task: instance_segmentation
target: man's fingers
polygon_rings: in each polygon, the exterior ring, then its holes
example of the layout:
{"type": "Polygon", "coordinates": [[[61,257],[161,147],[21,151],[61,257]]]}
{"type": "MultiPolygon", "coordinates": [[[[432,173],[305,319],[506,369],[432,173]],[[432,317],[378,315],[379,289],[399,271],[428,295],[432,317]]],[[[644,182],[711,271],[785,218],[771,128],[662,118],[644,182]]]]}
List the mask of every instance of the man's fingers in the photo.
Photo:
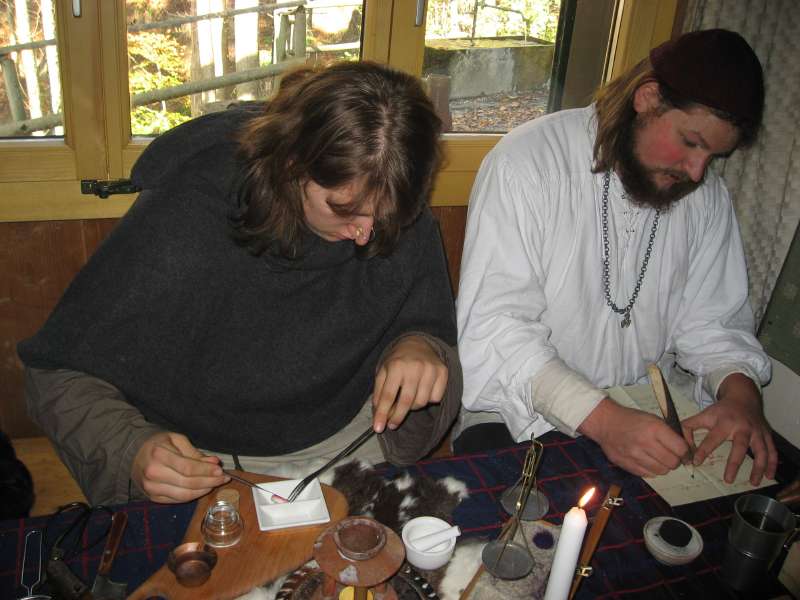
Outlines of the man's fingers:
{"type": "Polygon", "coordinates": [[[716,423],[716,418],[708,410],[704,410],[685,419],[681,423],[683,428],[693,431],[699,429],[704,429],[711,430],[716,423]]]}
{"type": "Polygon", "coordinates": [[[669,469],[658,460],[652,456],[649,452],[643,451],[635,455],[628,456],[623,460],[618,462],[619,466],[636,475],[643,477],[650,477],[665,474],[669,469]]]}
{"type": "Polygon", "coordinates": [[[685,421],[681,423],[682,429],[683,438],[685,442],[686,442],[690,449],[695,447],[695,442],[694,435],[695,429],[692,428],[686,425],[685,421]]]}
{"type": "Polygon", "coordinates": [[[696,466],[702,464],[709,454],[715,450],[726,438],[725,433],[720,429],[710,429],[710,430],[697,449],[694,456],[693,464],[696,466]]]}
{"type": "Polygon", "coordinates": [[[750,446],[752,450],[753,458],[753,466],[751,470],[750,481],[752,485],[756,485],[760,484],[762,478],[767,468],[768,460],[768,455],[767,446],[761,432],[757,430],[751,437],[750,446]]]}
{"type": "MultiPolygon", "coordinates": [[[[739,468],[745,457],[748,447],[749,440],[746,434],[740,432],[733,435],[732,446],[726,465],[724,476],[725,482],[729,484],[734,481],[739,468]]],[[[761,477],[759,472],[758,476],[759,482],[761,477]]],[[[755,471],[755,462],[754,469],[755,471]]]]}
{"type": "Polygon", "coordinates": [[[778,463],[778,455],[776,447],[775,447],[773,438],[770,432],[768,431],[765,436],[766,440],[768,456],[767,465],[765,476],[770,479],[775,479],[775,474],[778,463]]]}
{"type": "Polygon", "coordinates": [[[663,448],[663,452],[658,452],[656,456],[660,461],[671,469],[675,469],[680,462],[680,458],[684,456],[689,450],[689,446],[685,439],[664,424],[664,426],[658,429],[656,435],[656,440],[663,448]]]}

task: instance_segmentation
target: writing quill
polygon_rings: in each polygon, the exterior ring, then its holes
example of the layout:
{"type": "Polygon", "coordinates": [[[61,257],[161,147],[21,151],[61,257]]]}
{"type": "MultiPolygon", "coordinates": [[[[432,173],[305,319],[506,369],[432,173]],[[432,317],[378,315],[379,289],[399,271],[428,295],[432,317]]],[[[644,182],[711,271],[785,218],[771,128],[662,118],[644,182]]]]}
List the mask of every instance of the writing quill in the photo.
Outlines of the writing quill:
{"type": "MultiPolygon", "coordinates": [[[[654,364],[649,364],[647,370],[652,388],[662,414],[667,425],[678,435],[683,438],[683,433],[679,417],[668,387],[658,366],[654,364]]],[[[691,443],[688,452],[682,459],[683,464],[685,465],[691,462],[694,456],[694,447],[691,443]]]]}

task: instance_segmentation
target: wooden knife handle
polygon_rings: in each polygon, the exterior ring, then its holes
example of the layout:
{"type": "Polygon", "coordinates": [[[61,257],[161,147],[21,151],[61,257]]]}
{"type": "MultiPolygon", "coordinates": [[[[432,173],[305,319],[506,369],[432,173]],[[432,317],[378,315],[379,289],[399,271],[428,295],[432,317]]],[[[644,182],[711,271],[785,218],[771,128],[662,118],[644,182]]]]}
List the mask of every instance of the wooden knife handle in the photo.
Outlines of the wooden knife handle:
{"type": "Polygon", "coordinates": [[[116,554],[124,533],[128,517],[126,512],[116,512],[112,518],[112,523],[98,569],[97,575],[108,575],[111,569],[116,554]]]}

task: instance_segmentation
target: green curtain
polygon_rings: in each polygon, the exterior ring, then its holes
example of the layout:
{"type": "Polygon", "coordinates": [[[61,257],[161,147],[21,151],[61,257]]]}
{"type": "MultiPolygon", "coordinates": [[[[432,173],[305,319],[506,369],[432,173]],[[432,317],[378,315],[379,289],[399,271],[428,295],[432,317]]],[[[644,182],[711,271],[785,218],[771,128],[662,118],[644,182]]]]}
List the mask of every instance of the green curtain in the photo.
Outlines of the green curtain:
{"type": "Polygon", "coordinates": [[[800,235],[796,232],[761,324],[759,339],[771,356],[779,360],[796,373],[800,373],[800,235]]]}

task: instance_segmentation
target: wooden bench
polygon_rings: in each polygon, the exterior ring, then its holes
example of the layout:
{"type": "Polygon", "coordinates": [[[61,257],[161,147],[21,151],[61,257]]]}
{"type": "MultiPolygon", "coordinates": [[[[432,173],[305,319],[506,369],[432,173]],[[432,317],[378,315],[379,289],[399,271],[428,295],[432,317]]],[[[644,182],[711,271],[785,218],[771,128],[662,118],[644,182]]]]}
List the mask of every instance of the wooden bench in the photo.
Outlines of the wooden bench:
{"type": "Polygon", "coordinates": [[[13,438],[11,443],[15,449],[17,456],[27,467],[31,473],[33,479],[35,495],[35,502],[30,516],[47,515],[53,513],[58,507],[74,501],[87,501],[77,484],[58,456],[47,438],[43,437],[13,438]]]}

